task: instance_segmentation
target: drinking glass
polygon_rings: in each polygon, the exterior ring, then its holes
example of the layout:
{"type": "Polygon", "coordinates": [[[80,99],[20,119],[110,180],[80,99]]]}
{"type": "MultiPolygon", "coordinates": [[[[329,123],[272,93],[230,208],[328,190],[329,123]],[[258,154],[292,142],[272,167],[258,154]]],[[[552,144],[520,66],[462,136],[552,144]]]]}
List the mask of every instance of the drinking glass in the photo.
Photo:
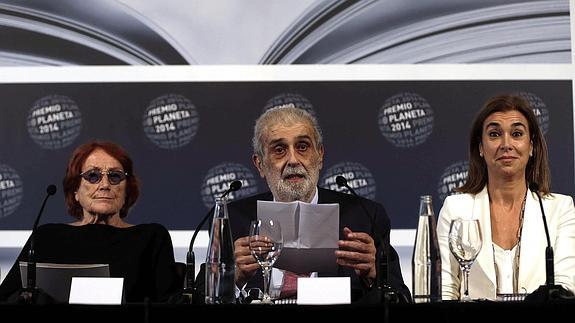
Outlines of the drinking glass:
{"type": "Polygon", "coordinates": [[[269,289],[271,274],[271,270],[275,262],[278,258],[281,252],[283,244],[283,240],[280,223],[274,220],[255,220],[251,222],[249,237],[249,247],[252,254],[262,269],[264,282],[263,287],[263,296],[262,303],[267,304],[274,304],[269,294],[269,289]]]}
{"type": "Polygon", "coordinates": [[[464,301],[470,301],[468,286],[469,274],[470,269],[481,249],[482,243],[482,236],[480,226],[478,220],[472,220],[456,219],[451,221],[448,238],[449,242],[449,247],[451,252],[457,260],[463,273],[464,294],[461,300],[464,301]]]}

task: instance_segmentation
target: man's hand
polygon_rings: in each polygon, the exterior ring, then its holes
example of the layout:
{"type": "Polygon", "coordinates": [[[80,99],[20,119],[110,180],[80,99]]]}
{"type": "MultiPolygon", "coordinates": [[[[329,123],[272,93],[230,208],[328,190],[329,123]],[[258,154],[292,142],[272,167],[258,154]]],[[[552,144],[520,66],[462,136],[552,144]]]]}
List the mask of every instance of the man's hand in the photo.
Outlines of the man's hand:
{"type": "Polygon", "coordinates": [[[344,240],[338,240],[339,250],[335,251],[336,259],[337,264],[346,267],[353,268],[358,276],[372,282],[376,279],[376,250],[374,241],[369,234],[362,232],[352,232],[349,228],[345,227],[344,230],[344,240]]]}
{"type": "Polygon", "coordinates": [[[254,258],[251,253],[249,247],[249,238],[248,236],[237,239],[234,243],[234,252],[236,264],[235,278],[236,286],[241,289],[246,283],[255,273],[259,269],[259,265],[254,258]]]}

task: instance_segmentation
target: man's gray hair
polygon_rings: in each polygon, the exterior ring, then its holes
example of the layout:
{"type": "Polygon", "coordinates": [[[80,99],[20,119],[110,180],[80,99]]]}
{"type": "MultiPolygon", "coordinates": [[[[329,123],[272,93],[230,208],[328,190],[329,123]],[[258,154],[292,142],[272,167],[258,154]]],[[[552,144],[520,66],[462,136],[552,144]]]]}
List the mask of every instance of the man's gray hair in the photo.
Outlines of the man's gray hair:
{"type": "Polygon", "coordinates": [[[282,106],[278,106],[267,110],[257,119],[254,128],[254,134],[252,139],[252,143],[254,151],[260,158],[264,158],[264,149],[262,141],[262,137],[271,125],[278,124],[289,125],[302,122],[307,123],[313,128],[314,134],[314,144],[317,148],[321,146],[323,141],[322,136],[322,132],[317,120],[314,116],[305,110],[300,108],[282,106]]]}

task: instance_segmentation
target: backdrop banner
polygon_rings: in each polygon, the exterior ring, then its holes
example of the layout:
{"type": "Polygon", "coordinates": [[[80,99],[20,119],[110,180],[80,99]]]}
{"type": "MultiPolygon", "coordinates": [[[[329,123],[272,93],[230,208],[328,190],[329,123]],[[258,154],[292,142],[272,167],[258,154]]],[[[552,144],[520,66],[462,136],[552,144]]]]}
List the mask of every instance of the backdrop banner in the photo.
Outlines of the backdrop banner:
{"type": "Polygon", "coordinates": [[[142,194],[126,220],[132,223],[158,222],[173,230],[193,230],[215,201],[213,197],[222,193],[232,180],[242,180],[243,188],[229,196],[233,200],[267,190],[267,186],[251,163],[251,139],[255,120],[265,109],[282,105],[304,108],[314,114],[322,127],[326,154],[319,186],[338,190],[335,177],[342,174],[359,194],[385,204],[394,229],[416,229],[420,195],[432,195],[437,214],[445,197],[465,181],[467,174],[468,134],[472,119],[487,99],[499,93],[518,93],[530,101],[548,142],[553,191],[571,195],[575,193],[573,155],[573,119],[572,84],[570,80],[558,81],[538,80],[534,81],[359,81],[185,82],[0,84],[0,230],[30,230],[48,185],[57,184],[58,192],[47,206],[42,222],[71,222],[73,218],[66,214],[61,183],[69,156],[75,147],[90,140],[110,140],[123,146],[134,160],[136,172],[142,182],[142,194]]]}

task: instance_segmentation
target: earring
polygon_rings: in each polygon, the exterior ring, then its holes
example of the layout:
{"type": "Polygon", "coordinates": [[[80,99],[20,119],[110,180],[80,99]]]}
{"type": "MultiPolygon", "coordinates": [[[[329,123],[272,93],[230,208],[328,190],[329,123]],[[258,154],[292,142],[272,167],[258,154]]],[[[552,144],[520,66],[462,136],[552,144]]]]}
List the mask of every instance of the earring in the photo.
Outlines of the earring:
{"type": "Polygon", "coordinates": [[[483,157],[483,153],[481,152],[479,153],[480,157],[483,157]]]}

